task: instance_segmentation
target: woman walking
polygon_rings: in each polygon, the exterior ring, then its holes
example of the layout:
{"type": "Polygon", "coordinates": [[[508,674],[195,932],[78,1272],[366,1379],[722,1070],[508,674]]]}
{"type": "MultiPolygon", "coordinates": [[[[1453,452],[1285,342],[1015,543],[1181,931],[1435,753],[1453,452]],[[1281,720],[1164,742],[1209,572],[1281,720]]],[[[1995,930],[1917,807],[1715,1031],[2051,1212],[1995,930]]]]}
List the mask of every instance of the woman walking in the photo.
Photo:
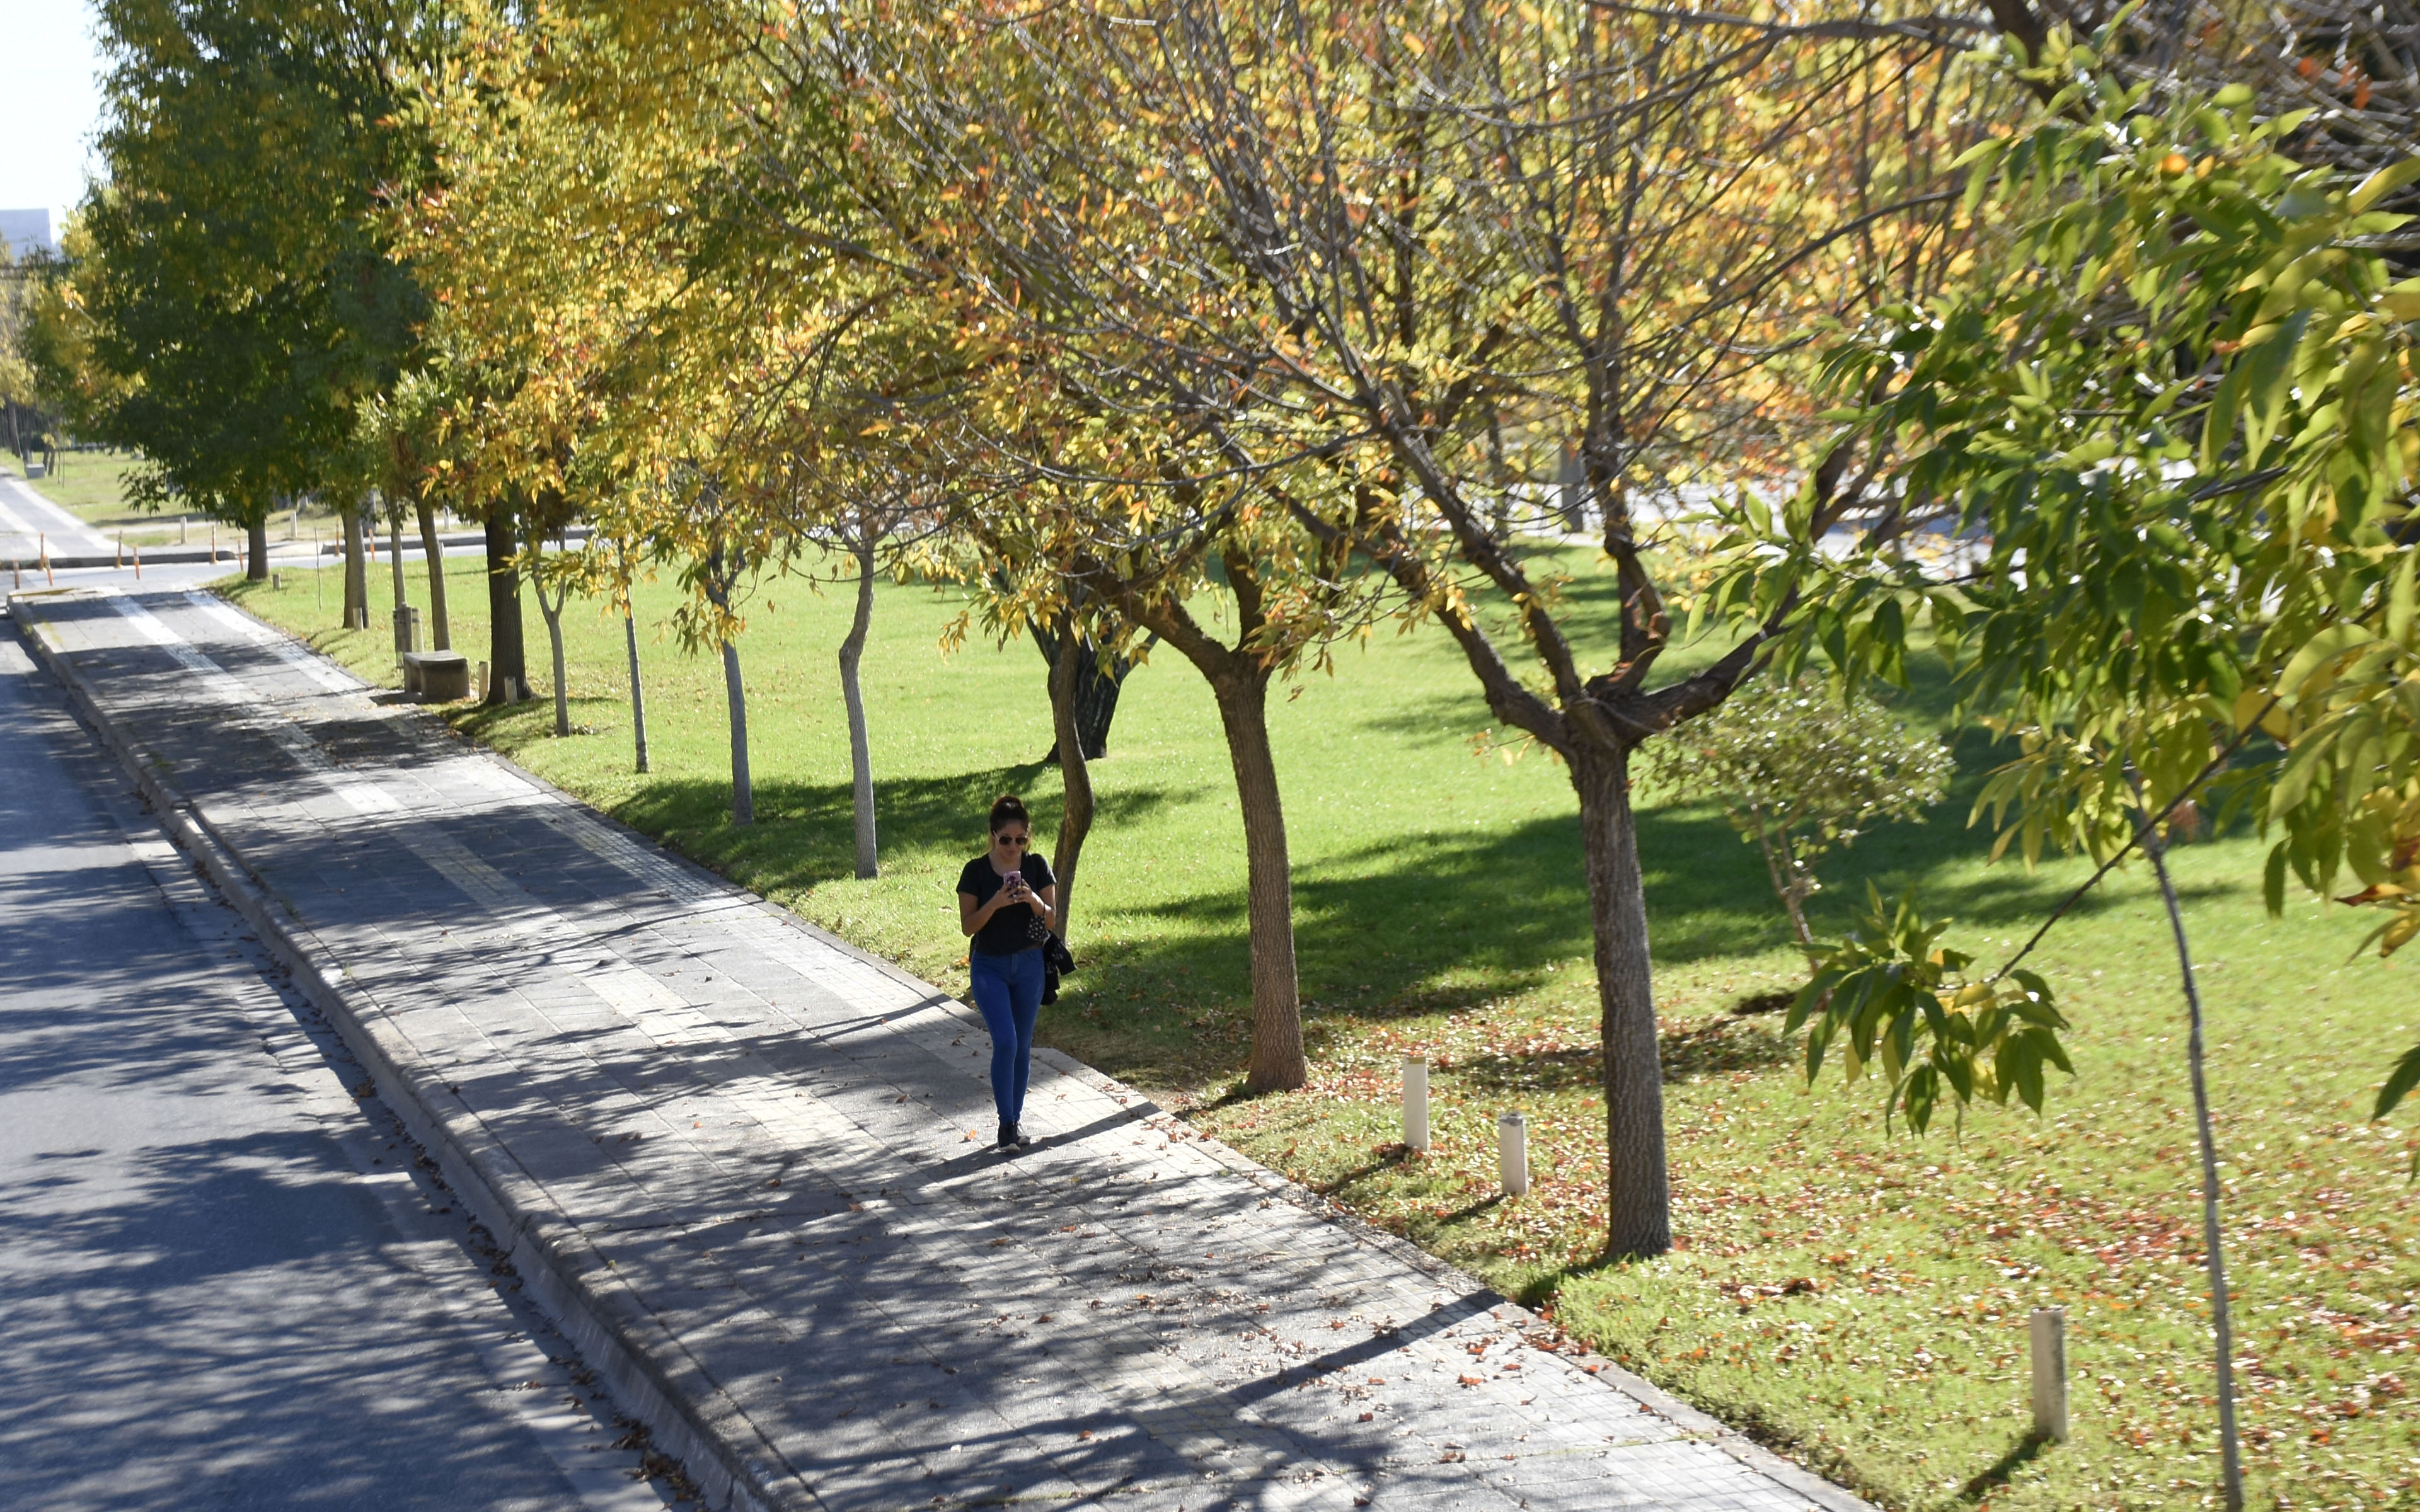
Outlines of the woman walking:
{"type": "Polygon", "coordinates": [[[970,965],[973,995],[992,1039],[991,1080],[1000,1121],[998,1146],[1011,1149],[1032,1143],[1018,1126],[1029,1075],[1031,1047],[1044,986],[1044,945],[1053,921],[1056,898],[1055,880],[1046,860],[1032,853],[1030,816],[1018,796],[1002,795],[992,806],[989,822],[991,849],[965,865],[957,887],[962,931],[970,938],[970,965]]]}

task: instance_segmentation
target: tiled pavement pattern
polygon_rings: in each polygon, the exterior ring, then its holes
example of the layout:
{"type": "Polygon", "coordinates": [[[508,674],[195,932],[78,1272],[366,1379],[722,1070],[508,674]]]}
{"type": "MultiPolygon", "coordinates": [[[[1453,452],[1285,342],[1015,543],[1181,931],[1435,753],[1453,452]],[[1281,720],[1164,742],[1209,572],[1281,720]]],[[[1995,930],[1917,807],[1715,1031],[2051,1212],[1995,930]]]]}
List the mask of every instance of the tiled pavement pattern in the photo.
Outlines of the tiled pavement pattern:
{"type": "Polygon", "coordinates": [[[564,1285],[645,1319],[621,1336],[742,1474],[730,1498],[837,1511],[1036,1503],[1144,1508],[1662,1508],[1782,1512],[1864,1505],[1601,1362],[1554,1352],[1539,1320],[1402,1243],[1352,1224],[1238,1154],[1191,1135],[1128,1089],[1063,1059],[1037,1065],[1028,1123],[1046,1142],[1013,1159],[993,1152],[985,1035],[972,1012],[577,807],[215,599],[199,594],[20,597],[13,611],[114,730],[256,877],[299,949],[340,965],[347,1004],[413,1092],[534,1229],[564,1285]]]}

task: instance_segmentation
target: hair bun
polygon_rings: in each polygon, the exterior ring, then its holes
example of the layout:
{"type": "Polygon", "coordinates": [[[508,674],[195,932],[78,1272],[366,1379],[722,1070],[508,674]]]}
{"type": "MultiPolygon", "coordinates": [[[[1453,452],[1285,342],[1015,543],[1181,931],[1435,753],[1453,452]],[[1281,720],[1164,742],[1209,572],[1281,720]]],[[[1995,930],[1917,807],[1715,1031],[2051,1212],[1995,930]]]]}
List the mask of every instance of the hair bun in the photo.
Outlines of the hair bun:
{"type": "Polygon", "coordinates": [[[1013,822],[1027,825],[1031,829],[1031,817],[1020,797],[1012,794],[1003,794],[996,799],[990,809],[989,826],[991,833],[998,834],[1004,825],[1013,822]]]}

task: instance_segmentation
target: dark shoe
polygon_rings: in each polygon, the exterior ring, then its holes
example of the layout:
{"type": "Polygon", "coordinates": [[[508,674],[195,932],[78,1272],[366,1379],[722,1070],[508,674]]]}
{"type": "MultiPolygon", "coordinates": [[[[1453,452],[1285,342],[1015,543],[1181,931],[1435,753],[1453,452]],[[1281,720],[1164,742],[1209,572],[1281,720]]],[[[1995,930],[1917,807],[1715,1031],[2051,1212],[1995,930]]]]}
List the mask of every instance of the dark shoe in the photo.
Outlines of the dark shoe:
{"type": "Polygon", "coordinates": [[[1021,1148],[1030,1147],[1036,1143],[1035,1137],[1022,1130],[1021,1125],[1010,1125],[1014,1133],[1015,1143],[1021,1148]]]}
{"type": "Polygon", "coordinates": [[[1022,1134],[1016,1123],[1004,1122],[1000,1125],[997,1146],[1002,1149],[1016,1149],[1029,1142],[1022,1134]]]}

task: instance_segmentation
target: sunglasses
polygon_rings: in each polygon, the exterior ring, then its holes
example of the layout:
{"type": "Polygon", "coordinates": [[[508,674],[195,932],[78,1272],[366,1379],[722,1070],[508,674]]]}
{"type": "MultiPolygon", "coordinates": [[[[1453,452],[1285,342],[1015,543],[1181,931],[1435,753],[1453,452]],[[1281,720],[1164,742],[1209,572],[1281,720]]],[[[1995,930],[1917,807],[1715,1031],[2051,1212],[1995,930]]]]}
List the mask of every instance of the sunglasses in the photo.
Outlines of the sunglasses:
{"type": "Polygon", "coordinates": [[[995,837],[995,843],[1007,846],[1023,847],[1031,843],[1028,836],[1001,834],[995,837]]]}

